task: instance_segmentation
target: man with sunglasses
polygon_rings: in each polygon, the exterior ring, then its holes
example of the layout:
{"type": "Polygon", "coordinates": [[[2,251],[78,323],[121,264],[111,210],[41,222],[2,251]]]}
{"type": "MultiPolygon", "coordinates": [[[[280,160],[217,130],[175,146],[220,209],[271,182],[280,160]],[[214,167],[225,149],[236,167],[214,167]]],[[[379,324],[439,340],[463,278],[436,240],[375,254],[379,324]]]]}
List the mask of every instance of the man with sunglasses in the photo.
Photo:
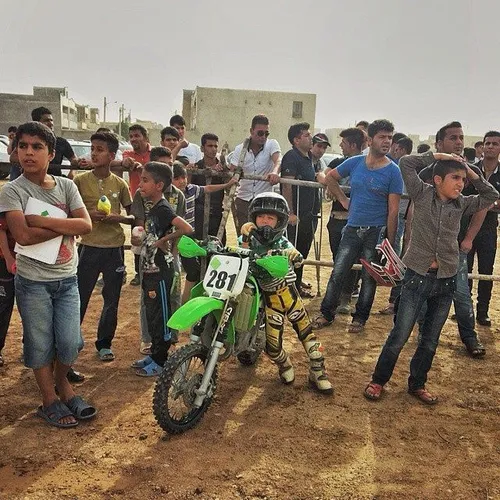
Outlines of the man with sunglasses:
{"type": "Polygon", "coordinates": [[[279,182],[279,176],[281,153],[280,147],[278,143],[275,139],[268,139],[269,133],[269,119],[264,115],[256,115],[252,120],[250,132],[250,141],[247,149],[243,151],[243,143],[236,147],[232,156],[232,163],[230,168],[234,171],[240,163],[240,159],[243,154],[242,170],[243,168],[243,175],[258,175],[267,176],[267,181],[248,180],[244,178],[240,180],[235,202],[237,221],[237,231],[239,236],[241,226],[248,221],[248,208],[251,200],[258,194],[272,190],[272,184],[279,182]]]}

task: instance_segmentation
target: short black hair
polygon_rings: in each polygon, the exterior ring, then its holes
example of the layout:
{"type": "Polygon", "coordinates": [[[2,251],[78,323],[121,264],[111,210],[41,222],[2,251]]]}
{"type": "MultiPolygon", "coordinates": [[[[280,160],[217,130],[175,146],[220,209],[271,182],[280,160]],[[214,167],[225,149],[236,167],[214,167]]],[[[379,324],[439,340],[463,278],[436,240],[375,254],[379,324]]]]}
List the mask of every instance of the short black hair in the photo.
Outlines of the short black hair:
{"type": "Polygon", "coordinates": [[[169,125],[173,127],[175,125],[184,126],[187,124],[182,116],[177,114],[178,115],[175,115],[170,118],[169,125]]]}
{"type": "Polygon", "coordinates": [[[161,130],[161,140],[163,141],[167,135],[173,136],[174,137],[178,140],[180,140],[180,136],[178,131],[173,127],[171,126],[167,126],[161,130]]]}
{"type": "Polygon", "coordinates": [[[144,171],[149,173],[152,177],[156,183],[163,182],[163,189],[167,188],[171,185],[172,179],[172,171],[170,167],[166,164],[161,162],[155,161],[151,161],[146,163],[143,167],[144,171]]]}
{"type": "Polygon", "coordinates": [[[117,138],[113,133],[109,132],[97,132],[92,135],[90,139],[91,141],[98,140],[102,141],[106,143],[109,151],[113,153],[116,153],[119,147],[119,142],[117,138]]]}
{"type": "Polygon", "coordinates": [[[444,180],[447,175],[452,172],[461,171],[467,171],[466,166],[462,163],[458,161],[452,160],[446,161],[440,160],[435,163],[433,169],[433,177],[437,175],[444,180]]]}
{"type": "Polygon", "coordinates": [[[251,129],[254,129],[256,125],[269,125],[269,120],[266,115],[261,114],[257,114],[259,115],[254,116],[251,123],[251,129]]]}
{"type": "Polygon", "coordinates": [[[413,149],[413,142],[411,138],[405,136],[405,137],[400,138],[397,142],[397,146],[402,149],[404,149],[407,155],[411,154],[413,149]]]}
{"type": "Polygon", "coordinates": [[[448,129],[453,128],[462,128],[462,126],[460,122],[456,121],[453,121],[449,123],[440,128],[436,134],[436,143],[443,140],[446,136],[446,133],[448,129]]]}
{"type": "Polygon", "coordinates": [[[208,140],[217,141],[218,143],[219,139],[218,136],[216,134],[212,133],[206,133],[202,135],[201,140],[201,145],[204,146],[208,140]]]}
{"type": "Polygon", "coordinates": [[[14,132],[14,134],[17,130],[17,127],[15,126],[10,126],[8,129],[8,133],[14,132]]]}
{"type": "MultiPolygon", "coordinates": [[[[484,142],[486,142],[486,138],[489,137],[500,137],[500,133],[499,131],[495,131],[491,130],[493,131],[488,131],[484,136],[484,142]]],[[[484,143],[483,144],[484,146],[484,143]]],[[[475,146],[476,148],[476,145],[475,146]]]]}
{"type": "Polygon", "coordinates": [[[417,153],[420,154],[424,153],[430,150],[431,149],[430,145],[426,144],[427,143],[422,143],[417,146],[417,153]]]}
{"type": "Polygon", "coordinates": [[[16,142],[18,143],[23,135],[28,135],[33,137],[37,137],[43,141],[47,146],[49,153],[52,154],[55,150],[56,138],[52,130],[45,125],[37,121],[31,121],[23,124],[19,126],[16,132],[16,142]]]}
{"type": "Polygon", "coordinates": [[[345,138],[350,144],[355,144],[360,151],[365,140],[365,133],[361,129],[354,127],[351,128],[348,128],[341,131],[339,135],[341,138],[345,138]]]}
{"type": "Polygon", "coordinates": [[[40,107],[33,109],[31,113],[31,117],[33,121],[40,121],[41,117],[44,115],[48,114],[52,115],[52,111],[45,107],[40,107]]]}
{"type": "Polygon", "coordinates": [[[476,157],[476,153],[475,148],[467,147],[465,147],[463,151],[463,155],[467,160],[468,162],[472,163],[474,162],[476,157]]]}
{"type": "Polygon", "coordinates": [[[132,131],[138,131],[147,139],[149,139],[148,130],[143,126],[139,124],[133,124],[128,128],[129,133],[132,131]]]}
{"type": "Polygon", "coordinates": [[[484,142],[482,141],[478,141],[474,144],[474,148],[476,148],[480,146],[484,146],[484,142]]]}
{"type": "Polygon", "coordinates": [[[104,132],[113,132],[107,127],[99,127],[96,131],[97,133],[104,132]]]}
{"type": "Polygon", "coordinates": [[[176,159],[176,161],[180,162],[182,164],[187,167],[188,166],[190,162],[188,158],[185,156],[177,156],[176,159]]]}
{"type": "Polygon", "coordinates": [[[392,137],[392,144],[394,144],[396,143],[401,139],[405,137],[407,137],[406,134],[399,132],[395,132],[392,137]]]}
{"type": "Polygon", "coordinates": [[[166,157],[164,156],[171,158],[172,156],[171,150],[167,148],[162,146],[156,146],[158,147],[153,147],[150,152],[150,161],[157,161],[162,157],[166,157]]]}
{"type": "Polygon", "coordinates": [[[369,122],[365,120],[360,120],[362,121],[357,122],[355,126],[356,127],[361,126],[365,128],[366,129],[368,129],[369,125],[369,122]]]}
{"type": "Polygon", "coordinates": [[[303,131],[311,129],[310,128],[310,124],[306,122],[302,122],[291,125],[288,131],[288,140],[293,147],[294,143],[294,139],[300,136],[303,131]]]}
{"type": "Polygon", "coordinates": [[[374,121],[368,126],[368,130],[367,132],[369,137],[372,138],[381,131],[394,132],[394,125],[389,120],[383,119],[379,119],[374,121]]]}
{"type": "Polygon", "coordinates": [[[185,166],[179,161],[175,161],[173,164],[173,175],[174,179],[176,179],[182,177],[187,177],[187,172],[185,166]]]}

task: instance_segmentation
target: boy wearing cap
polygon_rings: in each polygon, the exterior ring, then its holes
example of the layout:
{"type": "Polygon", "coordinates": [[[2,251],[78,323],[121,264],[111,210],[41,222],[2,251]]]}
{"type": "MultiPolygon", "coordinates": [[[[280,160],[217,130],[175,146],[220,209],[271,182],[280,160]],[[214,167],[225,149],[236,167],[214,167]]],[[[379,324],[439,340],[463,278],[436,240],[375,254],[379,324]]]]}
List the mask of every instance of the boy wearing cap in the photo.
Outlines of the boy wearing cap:
{"type": "MultiPolygon", "coordinates": [[[[283,195],[287,201],[291,210],[289,220],[288,231],[288,238],[306,260],[309,253],[317,225],[317,215],[320,209],[320,203],[319,190],[315,188],[282,184],[281,187],[283,195]]],[[[325,134],[317,134],[313,140],[308,123],[299,123],[291,126],[288,132],[288,138],[293,148],[283,156],[281,167],[281,174],[283,178],[288,178],[309,181],[316,181],[320,171],[320,162],[313,157],[311,148],[323,150],[322,155],[329,144],[328,139],[325,134]]],[[[296,285],[302,297],[312,297],[311,293],[305,289],[302,283],[302,267],[296,271],[297,278],[296,285]]]]}

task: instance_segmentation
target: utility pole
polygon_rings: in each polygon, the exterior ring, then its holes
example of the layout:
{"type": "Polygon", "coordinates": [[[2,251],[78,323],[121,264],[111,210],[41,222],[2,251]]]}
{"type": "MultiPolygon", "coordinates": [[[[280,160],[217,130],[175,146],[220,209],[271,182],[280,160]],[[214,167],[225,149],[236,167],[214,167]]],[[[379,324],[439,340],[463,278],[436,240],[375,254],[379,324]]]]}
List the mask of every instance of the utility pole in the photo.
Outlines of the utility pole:
{"type": "Polygon", "coordinates": [[[103,120],[105,126],[106,124],[106,113],[107,101],[106,97],[104,97],[103,112],[103,120]]]}
{"type": "Polygon", "coordinates": [[[119,123],[118,127],[119,127],[118,133],[121,137],[122,135],[122,123],[124,119],[125,108],[123,103],[119,109],[119,123]]]}

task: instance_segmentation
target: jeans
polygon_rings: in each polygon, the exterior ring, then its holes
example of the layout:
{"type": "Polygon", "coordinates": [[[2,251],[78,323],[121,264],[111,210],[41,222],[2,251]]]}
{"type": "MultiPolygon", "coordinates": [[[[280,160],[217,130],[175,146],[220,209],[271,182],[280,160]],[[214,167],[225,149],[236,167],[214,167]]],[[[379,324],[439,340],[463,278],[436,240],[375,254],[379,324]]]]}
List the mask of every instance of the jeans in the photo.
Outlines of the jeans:
{"type": "MultiPolygon", "coordinates": [[[[496,254],[497,238],[497,232],[495,227],[495,230],[485,230],[479,232],[473,242],[472,250],[467,255],[468,267],[468,271],[472,273],[475,253],[477,256],[479,274],[493,275],[496,254]]],[[[479,280],[477,288],[477,303],[476,308],[477,316],[483,318],[488,316],[490,300],[492,292],[493,282],[491,281],[479,280]]],[[[469,287],[472,291],[472,281],[469,281],[469,287]]]]}
{"type": "Polygon", "coordinates": [[[421,309],[423,305],[428,305],[423,325],[422,334],[410,364],[410,375],[408,381],[409,390],[413,391],[424,388],[438,344],[441,331],[449,312],[455,287],[455,277],[438,279],[435,271],[422,276],[412,270],[408,269],[405,274],[401,293],[396,302],[396,312],[394,325],[384,345],[378,360],[371,380],[376,384],[385,385],[390,379],[400,353],[409,338],[421,309]]]}
{"type": "Polygon", "coordinates": [[[80,330],[80,301],[76,275],[54,281],[44,282],[33,281],[16,274],[15,279],[15,289],[16,299],[23,326],[24,350],[24,365],[35,370],[50,364],[57,358],[63,365],[71,365],[75,362],[83,342],[80,330]]]}
{"type": "Polygon", "coordinates": [[[84,245],[80,245],[78,250],[79,256],[79,261],[77,274],[78,278],[78,287],[80,295],[80,322],[83,322],[84,317],[93,291],[100,273],[103,275],[103,287],[101,292],[104,302],[97,330],[97,340],[95,344],[97,350],[110,348],[116,331],[118,310],[124,271],[124,247],[106,248],[101,248],[84,245]]]}
{"type": "MultiPolygon", "coordinates": [[[[294,226],[289,224],[287,228],[288,239],[302,255],[304,259],[307,259],[314,237],[318,223],[318,218],[311,215],[307,215],[300,219],[298,225],[294,226]]],[[[296,282],[297,289],[299,290],[302,282],[303,270],[303,266],[301,266],[295,270],[296,276],[297,277],[296,282]]]]}
{"type": "MultiPolygon", "coordinates": [[[[342,237],[336,257],[334,269],[331,274],[320,310],[325,319],[332,321],[335,316],[335,312],[338,305],[344,284],[351,270],[352,266],[360,256],[369,261],[373,261],[376,255],[375,247],[378,242],[382,227],[360,227],[346,226],[343,231],[342,237]]],[[[354,320],[364,324],[368,319],[376,291],[376,281],[363,269],[361,273],[362,283],[360,292],[355,311],[352,315],[354,320]]]]}
{"type": "MultiPolygon", "coordinates": [[[[330,217],[327,226],[329,234],[329,242],[334,262],[335,262],[342,235],[343,230],[347,223],[347,218],[346,220],[330,217]]],[[[350,271],[347,278],[344,282],[341,295],[347,298],[349,302],[359,275],[358,271],[350,271]]]]}

